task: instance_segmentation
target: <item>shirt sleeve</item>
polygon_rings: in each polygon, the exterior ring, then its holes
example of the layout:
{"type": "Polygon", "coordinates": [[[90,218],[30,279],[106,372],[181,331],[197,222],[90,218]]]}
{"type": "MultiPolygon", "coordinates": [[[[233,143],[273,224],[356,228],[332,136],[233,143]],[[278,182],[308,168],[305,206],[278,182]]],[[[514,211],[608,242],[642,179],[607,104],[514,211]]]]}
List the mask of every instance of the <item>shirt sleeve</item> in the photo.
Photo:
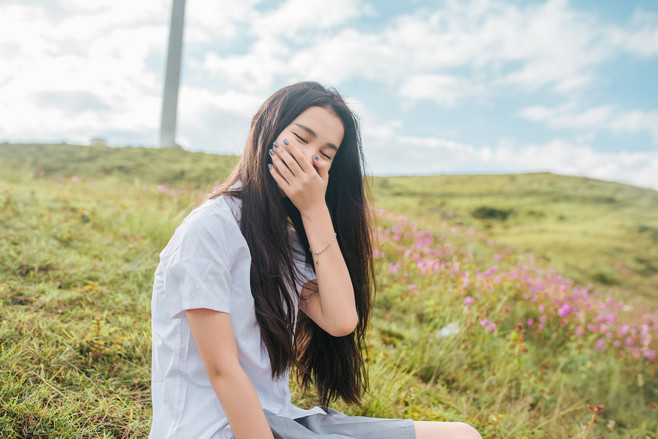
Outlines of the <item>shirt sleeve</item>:
{"type": "Polygon", "coordinates": [[[164,288],[165,304],[169,318],[179,318],[184,316],[184,311],[190,309],[203,308],[230,313],[231,269],[232,262],[231,241],[232,226],[237,228],[237,224],[230,224],[219,211],[209,206],[198,212],[194,212],[178,228],[161,257],[165,261],[164,276],[164,288]]]}

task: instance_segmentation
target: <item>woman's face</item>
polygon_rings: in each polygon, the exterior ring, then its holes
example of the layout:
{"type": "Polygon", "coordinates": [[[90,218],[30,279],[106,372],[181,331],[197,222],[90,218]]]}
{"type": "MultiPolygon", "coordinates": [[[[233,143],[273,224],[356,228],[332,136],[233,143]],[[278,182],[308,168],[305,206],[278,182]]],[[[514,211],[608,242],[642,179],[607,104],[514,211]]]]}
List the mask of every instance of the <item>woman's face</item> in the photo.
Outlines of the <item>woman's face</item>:
{"type": "Polygon", "coordinates": [[[297,118],[280,133],[276,140],[281,145],[286,139],[304,154],[314,166],[321,166],[328,171],[341,144],[344,134],[344,127],[340,118],[330,109],[316,106],[312,106],[303,111],[297,118]],[[313,158],[314,155],[320,159],[318,164],[313,158]]]}

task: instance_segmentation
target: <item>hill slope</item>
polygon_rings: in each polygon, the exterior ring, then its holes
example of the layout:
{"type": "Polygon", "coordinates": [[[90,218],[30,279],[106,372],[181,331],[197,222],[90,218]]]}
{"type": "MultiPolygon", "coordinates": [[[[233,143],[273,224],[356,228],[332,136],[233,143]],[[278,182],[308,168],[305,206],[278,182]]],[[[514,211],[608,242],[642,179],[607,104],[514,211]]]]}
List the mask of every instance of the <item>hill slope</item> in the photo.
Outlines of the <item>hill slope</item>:
{"type": "MultiPolygon", "coordinates": [[[[334,406],[351,414],[467,422],[475,425],[485,438],[652,438],[657,431],[658,377],[658,314],[578,284],[530,256],[492,239],[506,206],[493,204],[487,177],[455,177],[456,186],[467,184],[462,178],[484,185],[482,198],[449,208],[439,222],[436,211],[425,210],[437,202],[430,191],[387,196],[383,190],[406,190],[406,179],[385,183],[389,188],[374,187],[379,206],[389,210],[377,210],[378,244],[375,257],[379,288],[369,338],[371,390],[360,407],[349,407],[339,402],[334,406]],[[491,224],[486,234],[472,226],[491,224]]],[[[98,169],[107,162],[92,155],[81,161],[74,146],[56,160],[49,147],[34,146],[31,162],[13,148],[12,165],[7,167],[9,147],[0,146],[0,405],[0,434],[3,438],[44,437],[145,437],[150,426],[150,300],[153,275],[159,252],[182,219],[202,198],[214,179],[224,180],[226,174],[215,176],[213,161],[233,163],[236,159],[169,151],[131,149],[97,150],[131,166],[133,155],[150,154],[148,164],[130,171],[109,169],[105,177],[98,169]],[[211,180],[196,190],[195,178],[201,178],[201,163],[208,165],[211,180]],[[175,169],[178,161],[185,170],[185,179],[175,169]],[[43,164],[50,163],[48,174],[39,173],[43,164]],[[70,160],[77,167],[63,169],[70,160]]],[[[313,405],[313,395],[303,395],[293,382],[294,400],[302,406],[313,405]]],[[[537,179],[562,179],[554,176],[530,175],[524,186],[537,179]]]]}
{"type": "MultiPolygon", "coordinates": [[[[545,267],[551,267],[583,284],[590,284],[600,289],[615,288],[615,294],[627,300],[640,299],[649,306],[658,309],[658,192],[626,185],[584,178],[542,174],[523,174],[519,175],[446,175],[422,177],[374,177],[372,183],[375,205],[393,212],[413,216],[415,220],[430,228],[439,221],[477,229],[498,242],[520,252],[531,252],[545,267]]],[[[165,183],[174,187],[198,187],[205,191],[216,181],[226,177],[237,161],[237,157],[188,152],[179,150],[143,148],[115,148],[102,146],[2,144],[0,148],[0,167],[4,167],[5,181],[37,178],[40,174],[55,177],[78,177],[86,180],[109,176],[149,183],[165,183]]]]}

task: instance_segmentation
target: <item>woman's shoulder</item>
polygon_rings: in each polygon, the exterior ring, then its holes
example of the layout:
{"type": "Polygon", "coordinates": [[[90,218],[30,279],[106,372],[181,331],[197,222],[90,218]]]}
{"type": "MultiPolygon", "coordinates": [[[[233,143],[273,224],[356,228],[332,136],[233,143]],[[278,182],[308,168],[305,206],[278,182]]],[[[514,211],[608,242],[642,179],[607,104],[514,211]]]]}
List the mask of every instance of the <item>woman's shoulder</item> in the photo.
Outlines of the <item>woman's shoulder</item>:
{"type": "Polygon", "coordinates": [[[236,235],[241,236],[239,225],[240,204],[238,200],[229,196],[223,195],[218,197],[212,198],[207,200],[192,210],[176,230],[176,234],[181,234],[187,237],[187,239],[194,238],[217,241],[231,241],[236,235]]]}

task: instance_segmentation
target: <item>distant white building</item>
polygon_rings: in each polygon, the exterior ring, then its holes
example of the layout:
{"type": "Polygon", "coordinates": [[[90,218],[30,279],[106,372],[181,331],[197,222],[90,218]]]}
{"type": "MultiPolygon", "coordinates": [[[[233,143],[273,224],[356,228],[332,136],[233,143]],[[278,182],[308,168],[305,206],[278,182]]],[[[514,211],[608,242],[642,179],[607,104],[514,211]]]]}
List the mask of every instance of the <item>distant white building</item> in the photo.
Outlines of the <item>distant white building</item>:
{"type": "Polygon", "coordinates": [[[107,146],[107,142],[105,138],[97,137],[90,139],[90,146],[107,146]]]}

